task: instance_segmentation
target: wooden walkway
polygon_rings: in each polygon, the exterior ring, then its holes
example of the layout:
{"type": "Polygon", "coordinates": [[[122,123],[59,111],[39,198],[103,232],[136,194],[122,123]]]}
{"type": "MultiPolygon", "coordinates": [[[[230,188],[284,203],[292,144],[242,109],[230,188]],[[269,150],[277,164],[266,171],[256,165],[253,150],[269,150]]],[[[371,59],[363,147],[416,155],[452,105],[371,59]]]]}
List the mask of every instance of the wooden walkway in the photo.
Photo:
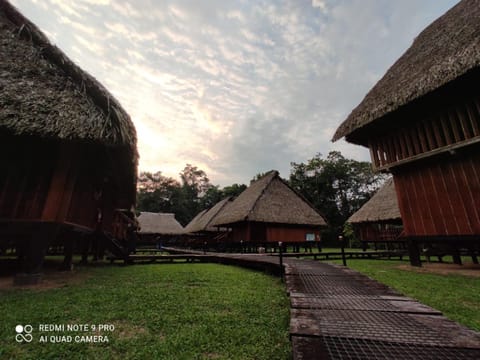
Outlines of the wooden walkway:
{"type": "MultiPolygon", "coordinates": [[[[480,333],[468,329],[446,318],[438,311],[400,294],[390,288],[346,267],[328,264],[317,261],[304,259],[283,258],[284,268],[283,274],[290,301],[290,334],[294,360],[393,359],[433,359],[438,360],[465,359],[480,360],[480,333]]],[[[269,255],[208,253],[209,261],[240,266],[281,274],[278,257],[269,255]]]]}
{"type": "Polygon", "coordinates": [[[397,293],[386,286],[347,268],[309,260],[296,260],[290,259],[286,261],[285,274],[286,287],[291,299],[291,310],[290,333],[293,350],[293,359],[440,359],[480,359],[480,334],[447,319],[438,311],[397,293]]]}

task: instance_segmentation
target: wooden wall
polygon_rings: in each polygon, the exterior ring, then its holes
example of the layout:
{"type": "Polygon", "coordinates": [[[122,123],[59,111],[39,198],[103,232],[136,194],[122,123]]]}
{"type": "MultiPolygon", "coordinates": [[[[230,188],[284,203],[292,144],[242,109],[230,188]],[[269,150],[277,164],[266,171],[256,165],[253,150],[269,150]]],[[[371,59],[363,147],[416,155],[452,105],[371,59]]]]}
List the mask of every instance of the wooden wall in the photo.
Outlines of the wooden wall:
{"type": "Polygon", "coordinates": [[[256,222],[244,222],[233,226],[231,240],[238,243],[239,241],[261,243],[270,242],[276,242],[280,241],[285,242],[306,242],[306,233],[314,233],[316,241],[320,241],[320,232],[318,228],[295,226],[284,224],[254,223],[256,222]]]}
{"type": "Polygon", "coordinates": [[[115,151],[98,145],[87,145],[70,142],[62,143],[38,139],[34,137],[22,137],[0,134],[0,149],[3,161],[0,176],[0,219],[11,219],[27,221],[66,222],[79,225],[93,230],[97,225],[98,208],[103,216],[102,229],[111,232],[115,208],[129,208],[135,200],[131,193],[131,184],[126,188],[124,181],[115,169],[123,165],[129,167],[130,163],[119,157],[115,151]],[[101,193],[101,197],[95,196],[95,193],[101,193]]]}
{"type": "MultiPolygon", "coordinates": [[[[429,116],[423,116],[421,108],[419,114],[413,113],[404,117],[418,120],[405,124],[403,127],[388,131],[383,134],[375,136],[368,140],[373,167],[377,169],[388,169],[397,165],[465,146],[480,142],[480,94],[461,97],[448,106],[439,106],[433,110],[429,116]]],[[[405,123],[404,119],[396,119],[396,123],[405,123]]]]}
{"type": "Polygon", "coordinates": [[[0,218],[17,219],[40,219],[42,215],[55,166],[57,147],[53,144],[40,141],[35,139],[25,138],[16,139],[10,136],[0,135],[0,152],[2,161],[0,175],[0,218]]]}
{"type": "Polygon", "coordinates": [[[248,223],[243,223],[239,224],[235,224],[233,227],[232,225],[232,231],[231,236],[230,238],[232,242],[236,243],[240,243],[241,241],[246,242],[250,241],[250,231],[248,223]]]}
{"type": "Polygon", "coordinates": [[[448,155],[425,162],[418,162],[407,167],[394,170],[394,180],[404,227],[405,236],[422,236],[439,235],[444,236],[467,235],[480,235],[480,152],[478,147],[472,147],[455,155],[448,155]]]}
{"type": "Polygon", "coordinates": [[[276,242],[280,241],[285,242],[306,242],[306,233],[311,233],[315,234],[315,241],[320,241],[320,233],[318,229],[306,228],[298,227],[290,227],[287,225],[284,226],[278,225],[274,226],[269,226],[267,229],[267,242],[276,242]]]}

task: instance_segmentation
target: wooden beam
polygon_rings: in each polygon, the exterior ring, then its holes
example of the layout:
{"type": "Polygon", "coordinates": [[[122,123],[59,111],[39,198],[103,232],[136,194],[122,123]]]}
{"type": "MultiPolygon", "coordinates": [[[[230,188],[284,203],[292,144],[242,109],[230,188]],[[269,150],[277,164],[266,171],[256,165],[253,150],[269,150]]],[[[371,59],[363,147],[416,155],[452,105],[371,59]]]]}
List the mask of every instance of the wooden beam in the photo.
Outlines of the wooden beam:
{"type": "Polygon", "coordinates": [[[401,152],[401,159],[404,159],[408,157],[408,152],[406,143],[405,139],[404,134],[403,132],[399,132],[398,135],[398,141],[400,146],[401,152]]]}
{"type": "Polygon", "coordinates": [[[438,120],[440,119],[436,118],[432,118],[434,119],[431,119],[431,123],[433,130],[433,134],[434,134],[437,145],[438,148],[442,147],[446,145],[444,138],[442,136],[442,131],[441,122],[439,125],[438,120]]]}
{"type": "Polygon", "coordinates": [[[480,124],[479,126],[480,118],[480,106],[478,107],[473,103],[467,103],[466,105],[467,113],[473,132],[473,136],[480,136],[480,124]]]}
{"type": "Polygon", "coordinates": [[[392,136],[392,141],[395,152],[394,159],[395,157],[395,161],[397,161],[403,158],[402,153],[402,149],[400,143],[398,134],[394,134],[396,135],[392,136]]]}
{"type": "Polygon", "coordinates": [[[452,129],[454,137],[454,142],[459,142],[463,140],[464,136],[461,130],[457,121],[457,117],[455,111],[451,110],[447,111],[448,116],[448,120],[452,129]]]}
{"type": "Polygon", "coordinates": [[[425,131],[422,123],[421,122],[416,124],[418,125],[415,128],[417,132],[420,143],[421,152],[423,153],[429,151],[430,149],[428,146],[425,134],[425,131]]]}
{"type": "Polygon", "coordinates": [[[454,151],[461,148],[471,145],[475,144],[480,143],[480,137],[476,137],[471,139],[470,139],[454,144],[435,149],[430,151],[413,156],[403,160],[400,160],[394,163],[388,164],[383,165],[378,167],[377,171],[385,170],[389,170],[395,167],[402,165],[425,158],[447,152],[454,151]]]}
{"type": "Polygon", "coordinates": [[[372,160],[373,169],[376,169],[378,166],[378,160],[376,155],[374,142],[371,140],[369,140],[368,148],[369,147],[371,162],[372,160]]]}
{"type": "Polygon", "coordinates": [[[435,141],[434,131],[433,130],[432,126],[431,119],[427,119],[429,120],[422,122],[426,136],[427,142],[430,151],[431,150],[437,148],[438,146],[435,141]]]}
{"type": "Polygon", "coordinates": [[[449,127],[449,122],[447,118],[443,115],[440,116],[441,125],[443,132],[446,144],[447,146],[452,144],[455,143],[455,140],[451,131],[449,127]]]}
{"type": "Polygon", "coordinates": [[[414,154],[415,155],[421,154],[422,152],[420,142],[418,138],[418,134],[417,129],[413,128],[411,128],[409,132],[410,138],[413,146],[414,154]]]}
{"type": "Polygon", "coordinates": [[[403,137],[404,135],[405,142],[407,149],[408,157],[414,156],[415,154],[415,152],[412,140],[410,133],[406,128],[403,132],[403,137]]]}
{"type": "Polygon", "coordinates": [[[392,157],[392,156],[389,144],[389,139],[385,137],[383,137],[382,140],[382,146],[384,155],[385,163],[390,163],[394,161],[394,160],[392,157]]]}
{"type": "Polygon", "coordinates": [[[470,124],[470,122],[467,116],[463,110],[457,107],[456,109],[456,113],[460,123],[461,129],[464,135],[465,139],[471,138],[475,135],[473,135],[473,130],[470,124]]]}

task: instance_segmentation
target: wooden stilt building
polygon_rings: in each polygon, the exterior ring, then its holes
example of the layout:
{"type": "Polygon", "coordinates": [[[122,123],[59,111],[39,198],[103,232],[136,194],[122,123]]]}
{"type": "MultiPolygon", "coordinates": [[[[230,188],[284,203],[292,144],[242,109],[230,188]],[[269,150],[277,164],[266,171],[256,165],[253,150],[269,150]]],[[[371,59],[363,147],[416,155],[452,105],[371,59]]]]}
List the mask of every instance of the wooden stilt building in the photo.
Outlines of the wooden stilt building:
{"type": "Polygon", "coordinates": [[[328,224],[320,213],[304,198],[289,186],[285,181],[281,179],[277,171],[271,171],[260,179],[254,182],[245,190],[224,210],[219,213],[211,224],[230,228],[231,232],[228,241],[238,244],[242,243],[246,246],[259,247],[275,247],[280,241],[285,245],[291,244],[297,247],[304,245],[318,245],[320,241],[320,230],[328,224]]]}
{"type": "Polygon", "coordinates": [[[353,226],[356,235],[360,240],[364,248],[370,243],[377,247],[378,244],[386,245],[387,249],[391,249],[395,246],[403,247],[405,241],[402,235],[403,226],[399,207],[395,190],[395,186],[392,177],[386,181],[386,182],[372,197],[368,202],[367,202],[346,221],[353,226]]]}
{"type": "Polygon", "coordinates": [[[233,201],[233,197],[226,197],[210,208],[204,210],[195,216],[185,228],[185,232],[188,237],[188,246],[193,247],[200,248],[205,246],[217,248],[222,248],[229,236],[228,229],[224,227],[214,226],[212,225],[219,214],[227,209],[233,201]]]}
{"type": "MultiPolygon", "coordinates": [[[[135,128],[128,115],[114,97],[96,80],[77,66],[60,50],[51,44],[42,32],[5,0],[0,0],[0,152],[2,166],[0,177],[0,245],[16,247],[22,260],[22,272],[39,273],[47,247],[58,241],[65,248],[67,265],[69,265],[74,247],[79,245],[85,247],[94,239],[98,242],[126,241],[134,225],[132,209],[135,204],[137,157],[135,128]]],[[[118,242],[114,249],[122,249],[118,242]]]]}
{"type": "Polygon", "coordinates": [[[146,245],[150,246],[153,245],[159,248],[162,246],[168,246],[175,245],[184,233],[184,229],[180,223],[175,218],[175,214],[171,213],[163,213],[141,212],[138,218],[139,227],[138,234],[138,245],[146,245]]]}
{"type": "Polygon", "coordinates": [[[471,251],[475,261],[480,245],[480,136],[480,0],[463,0],[426,28],[415,40],[412,45],[386,73],[336,131],[333,140],[345,137],[347,141],[369,147],[373,164],[377,171],[388,171],[393,174],[405,235],[409,244],[411,264],[420,266],[419,246],[449,248],[457,263],[461,262],[458,252],[462,249],[471,251]]]}

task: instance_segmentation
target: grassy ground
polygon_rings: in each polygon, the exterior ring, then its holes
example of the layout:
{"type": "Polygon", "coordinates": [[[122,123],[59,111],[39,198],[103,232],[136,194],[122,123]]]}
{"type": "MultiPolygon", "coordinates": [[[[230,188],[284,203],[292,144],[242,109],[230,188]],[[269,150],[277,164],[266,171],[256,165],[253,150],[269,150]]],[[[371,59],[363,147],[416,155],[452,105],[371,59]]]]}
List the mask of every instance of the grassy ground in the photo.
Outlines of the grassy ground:
{"type": "Polygon", "coordinates": [[[139,359],[289,359],[291,352],[288,336],[289,307],[283,284],[277,279],[264,274],[234,267],[209,264],[174,264],[119,267],[84,268],[76,270],[75,276],[84,279],[60,288],[37,290],[14,289],[0,290],[0,311],[2,318],[0,325],[0,358],[30,359],[85,358],[108,359],[116,358],[139,359]],[[52,332],[40,331],[41,324],[67,325],[72,324],[87,324],[90,328],[86,332],[56,331],[52,332]],[[19,324],[32,324],[34,340],[30,343],[16,343],[15,338],[15,327],[19,324]],[[75,343],[75,336],[95,335],[108,337],[108,343],[75,343]],[[114,331],[98,330],[98,324],[114,325],[114,331]],[[69,341],[68,336],[72,336],[71,342],[51,343],[52,340],[69,341]],[[43,334],[46,343],[39,342],[43,334]]]}
{"type": "MultiPolygon", "coordinates": [[[[420,272],[416,269],[408,266],[408,261],[366,260],[361,259],[357,260],[347,259],[347,266],[365,274],[393,288],[407,296],[412,297],[423,303],[443,312],[445,316],[475,330],[480,331],[480,277],[446,274],[434,274],[426,272],[420,272]]],[[[340,264],[341,261],[334,261],[340,264]]]]}

